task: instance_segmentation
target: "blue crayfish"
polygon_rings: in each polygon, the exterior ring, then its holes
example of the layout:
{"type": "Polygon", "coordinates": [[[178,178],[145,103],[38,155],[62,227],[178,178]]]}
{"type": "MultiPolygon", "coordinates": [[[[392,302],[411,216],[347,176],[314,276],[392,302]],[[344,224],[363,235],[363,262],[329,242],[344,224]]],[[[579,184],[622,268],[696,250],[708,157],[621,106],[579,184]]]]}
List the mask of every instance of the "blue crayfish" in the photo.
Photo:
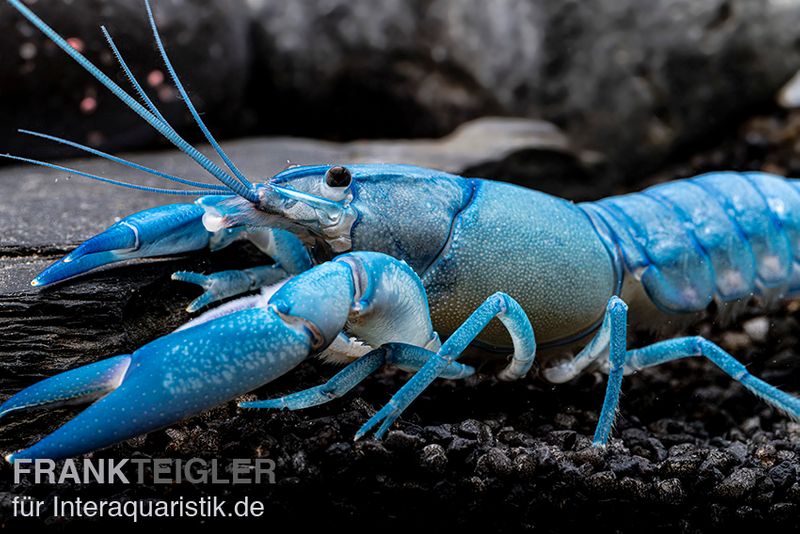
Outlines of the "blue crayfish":
{"type": "Polygon", "coordinates": [[[218,165],[179,136],[142,89],[106,30],[104,35],[139,98],[127,94],[18,0],[8,0],[19,12],[131,108],[219,182],[214,184],[183,179],[50,135],[28,132],[188,186],[194,189],[148,188],[24,158],[8,157],[123,186],[160,193],[200,197],[193,203],[173,204],[130,215],[84,243],[36,277],[33,285],[51,284],[113,262],[206,249],[217,250],[239,239],[249,240],[275,260],[272,265],[206,275],[179,271],[173,278],[202,286],[206,291],[188,307],[193,312],[221,299],[260,289],[261,293],[226,302],[136,351],[62,373],[23,390],[0,406],[0,415],[22,409],[95,402],[69,422],[29,448],[7,458],[68,458],[168,425],[257,388],[316,354],[348,364],[324,385],[276,399],[239,404],[245,408],[299,409],[324,403],[347,392],[381,366],[390,363],[415,374],[357,433],[357,439],[373,430],[379,439],[417,396],[436,378],[458,379],[474,374],[476,369],[457,360],[473,344],[514,351],[498,378],[509,381],[527,375],[537,354],[578,354],[544,367],[544,378],[562,383],[589,369],[608,372],[608,387],[593,442],[606,444],[617,408],[623,374],[684,357],[704,356],[769,404],[800,419],[800,400],[758,379],[723,349],[701,337],[674,338],[631,351],[627,347],[628,316],[652,324],[660,318],[694,317],[713,301],[730,314],[754,295],[768,302],[797,295],[800,285],[800,183],[761,173],[714,173],[652,187],[642,192],[577,205],[530,189],[405,165],[325,165],[292,167],[259,184],[247,180],[210,134],[174,71],[160,37],[149,3],[145,2],[151,28],[164,63],[194,119],[227,168],[218,165]]]}

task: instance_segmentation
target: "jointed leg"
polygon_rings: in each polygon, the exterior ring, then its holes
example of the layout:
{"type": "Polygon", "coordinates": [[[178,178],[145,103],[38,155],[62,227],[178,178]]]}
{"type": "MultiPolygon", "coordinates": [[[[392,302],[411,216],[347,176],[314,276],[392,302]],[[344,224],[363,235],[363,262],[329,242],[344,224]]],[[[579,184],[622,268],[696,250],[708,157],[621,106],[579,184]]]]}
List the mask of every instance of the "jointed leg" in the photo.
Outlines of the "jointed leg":
{"type": "Polygon", "coordinates": [[[606,336],[609,340],[609,378],[604,402],[594,437],[594,444],[600,446],[607,444],[619,401],[620,387],[624,371],[634,371],[686,357],[702,356],[708,358],[733,379],[770,404],[783,411],[795,419],[800,419],[800,399],[776,388],[750,374],[744,365],[711,341],[698,336],[678,338],[660,342],[635,350],[626,350],[626,339],[627,306],[618,297],[612,297],[609,302],[604,322],[597,337],[606,336]]]}
{"type": "MultiPolygon", "coordinates": [[[[375,371],[385,364],[392,364],[407,370],[418,370],[434,354],[426,349],[407,344],[393,343],[376,349],[352,362],[324,384],[278,398],[261,401],[247,402],[238,404],[243,408],[268,408],[298,410],[326,403],[345,394],[375,371]]],[[[442,373],[439,378],[460,379],[473,375],[476,371],[473,367],[456,362],[452,362],[442,373]]]]}
{"type": "Polygon", "coordinates": [[[173,274],[172,279],[201,286],[206,291],[186,307],[188,312],[194,312],[214,302],[263,287],[267,287],[310,268],[311,262],[308,252],[297,237],[284,230],[265,228],[249,229],[240,227],[217,231],[212,237],[210,246],[212,250],[218,250],[237,240],[246,239],[255,245],[274,260],[275,264],[246,269],[224,271],[207,275],[185,271],[180,271],[173,274]]]}
{"type": "Polygon", "coordinates": [[[496,293],[485,301],[447,340],[438,352],[433,353],[418,372],[395,394],[390,401],[363,426],[356,435],[356,440],[368,433],[377,423],[382,422],[375,434],[376,438],[381,438],[391,425],[419,394],[459,357],[464,350],[494,317],[499,318],[510,332],[514,345],[514,355],[510,364],[504,371],[503,378],[511,378],[523,375],[532,365],[536,347],[533,330],[527,317],[517,302],[504,293],[496,293]]]}
{"type": "Polygon", "coordinates": [[[616,415],[626,359],[627,335],[627,305],[615,295],[609,300],[601,329],[597,336],[609,337],[609,375],[605,397],[593,440],[593,444],[597,446],[606,444],[616,415]]]}
{"type": "Polygon", "coordinates": [[[633,370],[637,370],[686,357],[703,356],[711,361],[732,378],[756,395],[796,420],[800,419],[800,398],[780,390],[749,373],[745,366],[713,342],[699,336],[694,336],[667,340],[639,349],[629,351],[627,355],[627,365],[633,370]]]}
{"type": "Polygon", "coordinates": [[[185,310],[189,312],[194,312],[214,302],[246,292],[274,284],[290,276],[283,268],[277,265],[269,265],[240,270],[231,270],[214,273],[207,275],[186,271],[178,271],[172,275],[171,279],[198,285],[205,289],[204,293],[190,303],[185,310]]]}

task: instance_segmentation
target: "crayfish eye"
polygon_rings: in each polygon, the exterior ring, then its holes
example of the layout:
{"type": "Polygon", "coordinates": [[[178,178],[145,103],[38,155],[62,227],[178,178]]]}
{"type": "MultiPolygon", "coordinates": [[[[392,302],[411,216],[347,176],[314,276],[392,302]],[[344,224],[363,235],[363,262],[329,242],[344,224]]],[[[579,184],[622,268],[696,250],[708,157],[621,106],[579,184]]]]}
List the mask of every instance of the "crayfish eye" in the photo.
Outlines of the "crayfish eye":
{"type": "Polygon", "coordinates": [[[340,188],[348,187],[351,184],[352,178],[351,172],[346,167],[340,166],[335,166],[328,169],[325,175],[325,179],[326,183],[329,187],[340,188]]]}

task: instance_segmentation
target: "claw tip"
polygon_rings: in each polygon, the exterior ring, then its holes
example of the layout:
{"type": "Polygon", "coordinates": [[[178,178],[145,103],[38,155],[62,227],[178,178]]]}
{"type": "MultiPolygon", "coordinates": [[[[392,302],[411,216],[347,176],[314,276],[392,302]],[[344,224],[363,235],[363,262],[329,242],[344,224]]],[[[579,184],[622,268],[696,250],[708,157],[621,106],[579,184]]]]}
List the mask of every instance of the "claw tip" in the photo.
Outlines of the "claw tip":
{"type": "Polygon", "coordinates": [[[35,287],[41,285],[41,283],[38,279],[37,277],[30,282],[30,285],[35,287]]]}
{"type": "Polygon", "coordinates": [[[15,453],[10,453],[6,455],[5,454],[4,458],[9,464],[13,464],[15,457],[15,453]]]}

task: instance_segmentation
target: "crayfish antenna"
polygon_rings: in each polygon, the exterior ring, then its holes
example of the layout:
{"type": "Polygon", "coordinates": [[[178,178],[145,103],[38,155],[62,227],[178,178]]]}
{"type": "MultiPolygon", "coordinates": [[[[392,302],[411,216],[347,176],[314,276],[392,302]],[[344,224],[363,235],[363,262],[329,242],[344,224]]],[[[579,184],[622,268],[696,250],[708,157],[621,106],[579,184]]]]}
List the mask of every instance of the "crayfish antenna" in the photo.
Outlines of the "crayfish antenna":
{"type": "Polygon", "coordinates": [[[181,190],[160,188],[140,185],[107,178],[59,165],[38,160],[7,154],[0,154],[0,157],[53,169],[99,181],[122,187],[153,193],[174,195],[191,196],[218,195],[220,190],[181,190]]]}
{"type": "Polygon", "coordinates": [[[163,116],[152,101],[148,96],[140,84],[127,64],[109,32],[104,25],[100,27],[103,33],[109,46],[132,86],[149,110],[160,120],[174,132],[174,129],[163,116]]]}
{"type": "Polygon", "coordinates": [[[158,48],[165,65],[174,83],[192,116],[208,141],[229,168],[245,187],[252,189],[253,185],[243,174],[226,154],[208,129],[197,111],[171,63],[160,36],[152,11],[149,0],[144,0],[147,11],[149,22],[158,48]]]}
{"type": "Polygon", "coordinates": [[[227,192],[229,189],[221,185],[183,179],[124,159],[78,143],[54,136],[38,132],[28,130],[20,129],[19,132],[24,134],[42,138],[72,147],[122,165],[153,175],[178,183],[195,187],[206,188],[220,192],[227,192]]]}
{"type": "MultiPolygon", "coordinates": [[[[253,202],[257,201],[257,195],[254,189],[232,176],[180,136],[168,125],[125,91],[72,46],[19,0],[7,0],[16,10],[96,79],[107,88],[133,111],[187,155],[236,194],[253,202]]],[[[148,3],[148,13],[152,14],[148,3]]]]}

